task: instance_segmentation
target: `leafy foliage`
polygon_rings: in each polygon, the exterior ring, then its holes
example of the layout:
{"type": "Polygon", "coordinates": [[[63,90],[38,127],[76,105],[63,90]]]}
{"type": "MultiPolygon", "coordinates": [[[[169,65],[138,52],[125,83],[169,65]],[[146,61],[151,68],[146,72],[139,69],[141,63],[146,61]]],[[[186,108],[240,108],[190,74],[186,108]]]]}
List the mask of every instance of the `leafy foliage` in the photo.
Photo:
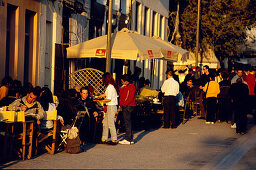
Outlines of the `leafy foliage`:
{"type": "MultiPolygon", "coordinates": [[[[223,56],[236,56],[240,53],[239,49],[239,45],[244,41],[245,37],[245,28],[254,26],[256,17],[255,16],[256,4],[256,0],[201,0],[200,36],[200,40],[201,48],[203,51],[210,46],[214,51],[217,57],[220,58],[223,56]]],[[[197,10],[198,6],[198,0],[185,0],[182,2],[188,4],[181,15],[180,26],[181,35],[184,47],[193,51],[196,45],[197,10]]]]}

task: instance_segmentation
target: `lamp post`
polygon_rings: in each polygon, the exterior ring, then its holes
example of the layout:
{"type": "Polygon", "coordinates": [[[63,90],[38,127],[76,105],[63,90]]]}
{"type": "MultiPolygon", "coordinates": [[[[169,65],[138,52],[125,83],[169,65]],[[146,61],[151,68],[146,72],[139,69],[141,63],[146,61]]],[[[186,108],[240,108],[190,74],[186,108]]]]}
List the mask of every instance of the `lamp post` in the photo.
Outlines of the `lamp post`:
{"type": "Polygon", "coordinates": [[[108,27],[107,40],[107,44],[106,59],[106,72],[110,72],[111,60],[111,41],[112,25],[112,0],[109,0],[108,13],[108,27]]]}
{"type": "Polygon", "coordinates": [[[200,0],[198,0],[198,12],[197,21],[197,25],[196,40],[196,48],[195,61],[195,65],[198,66],[198,56],[199,42],[199,34],[200,20],[200,0]]]}

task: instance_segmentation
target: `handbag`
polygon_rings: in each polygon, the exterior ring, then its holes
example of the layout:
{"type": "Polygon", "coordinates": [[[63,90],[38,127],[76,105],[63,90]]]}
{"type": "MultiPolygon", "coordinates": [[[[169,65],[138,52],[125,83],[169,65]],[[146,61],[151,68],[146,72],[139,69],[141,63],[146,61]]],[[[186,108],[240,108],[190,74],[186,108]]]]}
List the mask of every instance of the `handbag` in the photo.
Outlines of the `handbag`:
{"type": "Polygon", "coordinates": [[[67,138],[66,142],[67,142],[65,149],[67,153],[74,154],[80,153],[80,145],[81,141],[78,135],[77,137],[72,139],[68,138],[67,138]]]}

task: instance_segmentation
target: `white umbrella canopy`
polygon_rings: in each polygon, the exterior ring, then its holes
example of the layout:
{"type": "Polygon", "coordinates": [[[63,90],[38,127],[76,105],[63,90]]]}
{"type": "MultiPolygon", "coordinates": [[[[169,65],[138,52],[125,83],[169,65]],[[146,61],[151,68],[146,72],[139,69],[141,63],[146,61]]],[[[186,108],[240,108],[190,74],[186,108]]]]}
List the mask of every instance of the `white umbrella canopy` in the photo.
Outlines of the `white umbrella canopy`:
{"type": "MultiPolygon", "coordinates": [[[[142,35],[137,33],[137,32],[129,30],[125,28],[111,35],[111,58],[118,59],[141,60],[159,58],[163,58],[167,54],[168,46],[153,39],[147,36],[142,35]]],[[[67,48],[67,58],[89,58],[93,57],[100,58],[106,58],[107,38],[107,34],[84,42],[80,44],[67,48]]]]}
{"type": "Polygon", "coordinates": [[[189,58],[189,52],[186,50],[182,49],[182,48],[175,45],[167,41],[163,40],[159,37],[157,36],[153,36],[153,40],[154,39],[163,44],[168,46],[168,50],[162,49],[162,53],[164,54],[164,58],[167,60],[178,61],[176,60],[180,61],[180,60],[184,62],[185,61],[189,58]]]}

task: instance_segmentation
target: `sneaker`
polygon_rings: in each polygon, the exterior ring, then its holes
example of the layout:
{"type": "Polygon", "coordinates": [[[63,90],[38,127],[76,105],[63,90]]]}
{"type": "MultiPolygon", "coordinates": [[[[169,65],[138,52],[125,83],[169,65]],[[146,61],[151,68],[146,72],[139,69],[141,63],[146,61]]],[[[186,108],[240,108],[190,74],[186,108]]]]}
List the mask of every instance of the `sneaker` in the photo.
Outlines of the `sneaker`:
{"type": "Polygon", "coordinates": [[[119,141],[119,144],[129,145],[134,144],[134,141],[128,141],[125,139],[121,141],[119,141]]]}
{"type": "Polygon", "coordinates": [[[231,128],[235,129],[236,128],[236,124],[235,122],[232,126],[231,124],[231,128]]]}

